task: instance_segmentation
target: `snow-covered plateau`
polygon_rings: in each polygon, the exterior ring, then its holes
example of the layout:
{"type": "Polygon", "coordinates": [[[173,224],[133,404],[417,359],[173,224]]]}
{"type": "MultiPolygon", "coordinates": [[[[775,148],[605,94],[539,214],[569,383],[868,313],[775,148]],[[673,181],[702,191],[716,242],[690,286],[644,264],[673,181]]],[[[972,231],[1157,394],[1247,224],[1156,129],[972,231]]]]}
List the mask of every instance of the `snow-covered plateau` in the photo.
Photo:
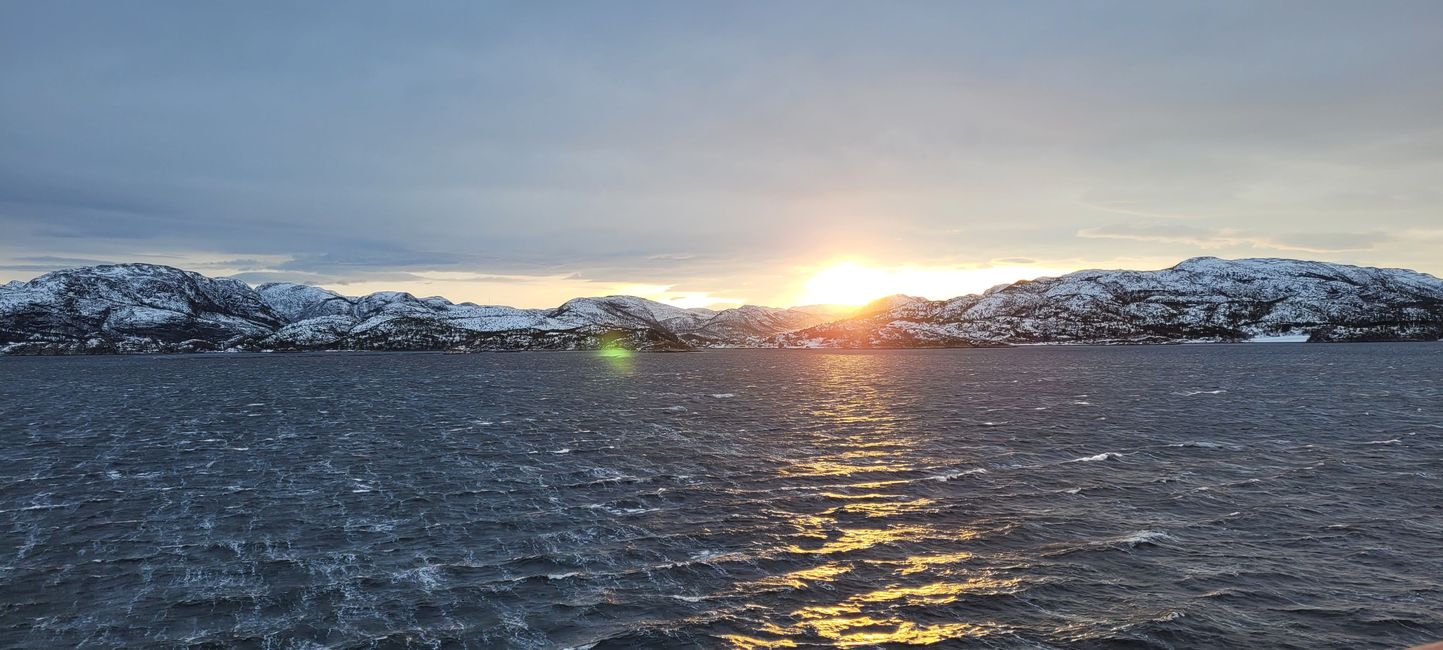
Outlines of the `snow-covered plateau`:
{"type": "Polygon", "coordinates": [[[1083,344],[1271,341],[1437,341],[1443,338],[1443,279],[1418,272],[1282,259],[1225,260],[1203,256],[1160,271],[1085,271],[997,286],[984,293],[937,301],[901,296],[886,297],[839,320],[824,309],[745,306],[726,310],[684,309],[632,296],[576,298],[554,309],[528,309],[460,303],[390,291],[353,298],[307,284],[271,283],[253,287],[234,279],[212,278],[166,266],[126,263],[56,271],[32,280],[0,285],[0,353],[43,354],[293,350],[569,350],[615,346],[643,350],[686,350],[701,347],[893,348],[998,346],[1022,344],[1083,344]]]}

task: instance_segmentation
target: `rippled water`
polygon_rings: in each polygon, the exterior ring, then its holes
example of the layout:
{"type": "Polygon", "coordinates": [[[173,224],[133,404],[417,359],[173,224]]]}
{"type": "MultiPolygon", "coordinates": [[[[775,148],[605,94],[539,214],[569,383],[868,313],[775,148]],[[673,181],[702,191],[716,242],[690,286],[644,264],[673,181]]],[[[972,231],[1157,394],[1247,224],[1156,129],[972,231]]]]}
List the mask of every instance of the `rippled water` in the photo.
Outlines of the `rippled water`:
{"type": "Polygon", "coordinates": [[[30,359],[0,358],[0,646],[262,645],[272,647],[790,647],[941,642],[955,647],[1397,647],[1443,636],[1443,345],[1085,347],[1081,348],[881,352],[737,351],[604,357],[583,353],[449,355],[357,354],[30,359]]]}

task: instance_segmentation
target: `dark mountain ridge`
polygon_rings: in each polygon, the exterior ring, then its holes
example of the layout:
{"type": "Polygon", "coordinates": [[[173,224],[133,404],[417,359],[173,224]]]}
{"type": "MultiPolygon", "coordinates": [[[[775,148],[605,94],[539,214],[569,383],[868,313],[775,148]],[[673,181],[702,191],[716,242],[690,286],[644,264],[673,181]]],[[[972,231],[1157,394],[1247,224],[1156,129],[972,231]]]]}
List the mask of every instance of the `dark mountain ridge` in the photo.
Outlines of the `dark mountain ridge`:
{"type": "Polygon", "coordinates": [[[355,298],[305,284],[269,283],[253,288],[243,282],[149,264],[119,264],[56,271],[32,280],[0,285],[0,353],[39,354],[289,350],[576,350],[614,346],[643,350],[683,350],[701,347],[806,347],[851,348],[996,346],[1023,344],[1225,342],[1288,336],[1312,341],[1439,340],[1443,337],[1443,280],[1419,272],[1295,260],[1194,258],[1160,271],[1085,271],[997,286],[984,293],[936,301],[899,295],[882,299],[839,319],[818,309],[745,306],[727,310],[685,309],[632,296],[576,298],[552,310],[453,303],[442,297],[419,298],[404,292],[379,292],[355,298]]]}

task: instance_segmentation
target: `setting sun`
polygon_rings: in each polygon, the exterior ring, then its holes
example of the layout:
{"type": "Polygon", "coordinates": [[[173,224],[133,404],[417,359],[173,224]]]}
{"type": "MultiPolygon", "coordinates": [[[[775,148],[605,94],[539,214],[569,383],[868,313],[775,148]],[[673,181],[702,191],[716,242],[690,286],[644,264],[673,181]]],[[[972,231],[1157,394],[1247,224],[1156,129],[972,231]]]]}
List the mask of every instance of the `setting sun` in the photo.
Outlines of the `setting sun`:
{"type": "Polygon", "coordinates": [[[842,262],[820,270],[804,284],[799,304],[863,305],[880,297],[895,293],[897,285],[891,273],[883,269],[866,267],[850,262],[842,262]]]}
{"type": "Polygon", "coordinates": [[[822,304],[860,306],[886,296],[900,294],[936,299],[944,299],[972,293],[979,293],[993,286],[1021,280],[1065,273],[1071,270],[1015,265],[971,268],[959,267],[930,267],[908,266],[887,267],[871,266],[852,261],[841,261],[819,269],[804,282],[795,305],[822,304]]]}

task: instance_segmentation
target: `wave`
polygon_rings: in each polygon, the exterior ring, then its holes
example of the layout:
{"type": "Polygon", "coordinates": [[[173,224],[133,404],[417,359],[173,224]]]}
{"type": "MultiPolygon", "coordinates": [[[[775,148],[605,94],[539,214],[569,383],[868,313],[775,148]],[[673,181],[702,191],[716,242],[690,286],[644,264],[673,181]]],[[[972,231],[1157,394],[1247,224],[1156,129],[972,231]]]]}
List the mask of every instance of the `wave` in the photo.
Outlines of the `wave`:
{"type": "Polygon", "coordinates": [[[427,565],[395,574],[396,579],[413,582],[419,586],[425,591],[432,591],[441,585],[442,577],[440,571],[442,567],[435,565],[427,565]]]}
{"type": "Polygon", "coordinates": [[[1057,557],[1066,556],[1078,553],[1131,549],[1142,546],[1157,545],[1164,541],[1176,539],[1165,531],[1149,530],[1141,530],[1122,536],[1089,541],[1078,544],[1060,544],[1056,546],[1052,550],[1041,553],[1042,557],[1057,557]]]}
{"type": "Polygon", "coordinates": [[[1121,458],[1122,454],[1114,452],[1105,452],[1096,455],[1078,458],[1066,462],[1095,462],[1121,458]]]}
{"type": "Polygon", "coordinates": [[[621,516],[641,514],[658,511],[660,508],[652,508],[642,507],[630,508],[614,507],[601,504],[590,504],[585,506],[587,509],[600,510],[614,516],[621,516]]]}
{"type": "Polygon", "coordinates": [[[616,484],[638,484],[649,483],[660,478],[667,478],[663,476],[641,477],[629,475],[616,476],[599,478],[591,481],[563,484],[556,486],[562,488],[577,488],[616,484]]]}
{"type": "Polygon", "coordinates": [[[1142,545],[1156,544],[1166,540],[1173,540],[1176,539],[1164,531],[1142,530],[1127,536],[1111,540],[1106,544],[1124,544],[1130,547],[1136,547],[1142,545]]]}
{"type": "Polygon", "coordinates": [[[936,475],[927,477],[923,480],[929,480],[941,482],[947,482],[968,475],[983,474],[988,473],[988,470],[981,468],[975,468],[962,471],[936,475]]]}

